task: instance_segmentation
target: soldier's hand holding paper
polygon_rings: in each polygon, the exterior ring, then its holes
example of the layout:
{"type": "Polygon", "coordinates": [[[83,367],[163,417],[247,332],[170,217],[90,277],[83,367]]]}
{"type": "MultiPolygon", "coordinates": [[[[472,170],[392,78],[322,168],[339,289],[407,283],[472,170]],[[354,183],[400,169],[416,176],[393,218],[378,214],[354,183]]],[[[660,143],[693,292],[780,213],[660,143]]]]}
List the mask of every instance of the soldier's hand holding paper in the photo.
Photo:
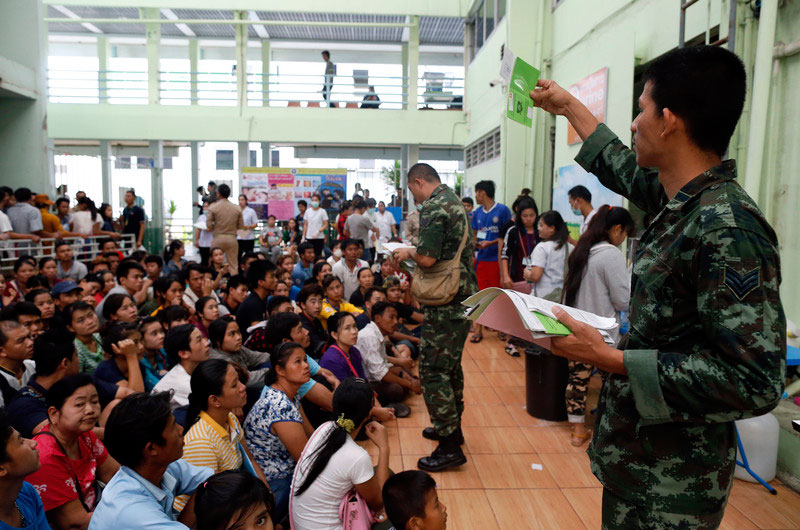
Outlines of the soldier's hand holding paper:
{"type": "Polygon", "coordinates": [[[595,366],[606,371],[626,375],[623,359],[623,352],[606,343],[600,333],[593,327],[585,323],[579,322],[559,307],[555,307],[552,312],[560,322],[570,329],[571,334],[563,337],[552,337],[550,350],[556,355],[595,366]]]}

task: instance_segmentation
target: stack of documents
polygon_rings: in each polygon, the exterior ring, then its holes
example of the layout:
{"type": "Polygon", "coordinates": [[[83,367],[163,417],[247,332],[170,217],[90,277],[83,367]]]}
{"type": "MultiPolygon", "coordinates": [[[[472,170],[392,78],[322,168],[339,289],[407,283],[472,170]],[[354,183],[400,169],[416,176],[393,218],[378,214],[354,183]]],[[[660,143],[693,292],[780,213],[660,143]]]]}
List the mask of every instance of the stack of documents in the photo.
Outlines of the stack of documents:
{"type": "Polygon", "coordinates": [[[517,291],[492,287],[482,290],[464,301],[467,318],[485,326],[527,341],[535,342],[546,348],[549,347],[549,338],[570,335],[570,330],[556,319],[552,311],[556,307],[560,307],[575,319],[591,326],[598,330],[608,344],[615,343],[609,332],[617,328],[618,324],[614,318],[602,317],[595,314],[545,300],[529,294],[524,294],[517,291]]]}

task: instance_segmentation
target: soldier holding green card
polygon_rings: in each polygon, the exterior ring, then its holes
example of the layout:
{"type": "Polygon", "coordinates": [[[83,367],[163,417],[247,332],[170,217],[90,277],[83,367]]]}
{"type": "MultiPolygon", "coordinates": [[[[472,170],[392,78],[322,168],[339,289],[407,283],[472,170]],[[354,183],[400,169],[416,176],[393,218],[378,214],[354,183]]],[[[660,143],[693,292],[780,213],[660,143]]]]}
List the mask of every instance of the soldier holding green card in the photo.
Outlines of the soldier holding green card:
{"type": "Polygon", "coordinates": [[[734,420],[764,414],[776,406],[783,392],[786,350],[786,322],[779,294],[781,277],[777,237],[756,204],[736,182],[736,162],[722,159],[743,107],[746,83],[744,64],[732,53],[719,47],[695,46],[674,50],[653,61],[645,75],[646,85],[639,100],[640,112],[632,124],[635,152],[625,147],[609,128],[599,123],[584,105],[553,81],[541,80],[531,95],[534,105],[554,114],[566,116],[585,143],[575,160],[607,186],[655,217],[641,238],[634,260],[628,335],[619,350],[606,344],[595,330],[558,311],[556,316],[574,332],[570,336],[552,339],[552,352],[610,372],[602,391],[595,431],[589,452],[593,472],[603,484],[603,528],[716,528],[721,522],[732,482],[736,449],[734,420]]]}

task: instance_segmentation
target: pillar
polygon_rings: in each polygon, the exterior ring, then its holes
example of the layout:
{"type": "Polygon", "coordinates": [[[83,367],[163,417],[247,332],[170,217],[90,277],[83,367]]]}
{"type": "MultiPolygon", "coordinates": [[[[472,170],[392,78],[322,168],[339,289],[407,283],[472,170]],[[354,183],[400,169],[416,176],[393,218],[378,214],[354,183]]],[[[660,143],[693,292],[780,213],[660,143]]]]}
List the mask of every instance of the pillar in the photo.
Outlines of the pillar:
{"type": "Polygon", "coordinates": [[[153,163],[151,170],[151,211],[152,213],[150,227],[150,252],[154,251],[159,252],[164,246],[165,221],[164,210],[163,183],[163,142],[159,140],[149,142],[150,153],[153,163]]]}
{"type": "MultiPolygon", "coordinates": [[[[249,159],[249,142],[245,141],[237,142],[238,152],[238,160],[239,182],[239,189],[241,188],[242,176],[242,172],[244,168],[250,166],[249,159]]],[[[233,189],[232,194],[233,196],[233,189]]]]}
{"type": "MultiPolygon", "coordinates": [[[[191,105],[198,105],[198,82],[199,60],[199,44],[196,38],[189,39],[190,80],[190,89],[191,105]]],[[[195,185],[193,191],[196,189],[197,185],[195,185]]]]}
{"type": "MultiPolygon", "coordinates": [[[[198,193],[196,191],[199,185],[199,142],[195,141],[190,142],[191,156],[191,197],[193,198],[192,203],[194,203],[198,193]]],[[[198,217],[199,217],[198,208],[194,207],[192,209],[192,214],[193,222],[196,222],[198,217]]]]}
{"type": "Polygon", "coordinates": [[[110,142],[107,140],[101,140],[99,147],[101,160],[102,182],[102,192],[103,202],[114,205],[112,202],[112,158],[110,142]]]}
{"type": "Polygon", "coordinates": [[[97,43],[98,69],[98,87],[99,103],[103,104],[108,102],[108,79],[110,48],[108,37],[104,36],[97,36],[97,43]]]}
{"type": "Polygon", "coordinates": [[[408,64],[408,43],[404,42],[401,46],[402,83],[405,87],[401,91],[404,95],[402,98],[402,109],[408,109],[408,92],[409,78],[408,71],[409,73],[408,64]]]}
{"type": "MultiPolygon", "coordinates": [[[[269,40],[263,39],[261,41],[262,49],[261,47],[262,70],[262,106],[269,106],[269,96],[271,85],[269,84],[270,78],[271,44],[269,40]]],[[[269,164],[265,162],[265,165],[269,165],[269,164]]],[[[264,158],[265,161],[269,158],[264,158]]]]}
{"type": "Polygon", "coordinates": [[[401,173],[400,177],[401,199],[401,206],[404,219],[409,208],[414,206],[410,203],[412,199],[407,192],[408,180],[408,170],[419,161],[419,145],[403,144],[401,147],[401,173]],[[408,196],[408,205],[404,199],[408,196]]]}
{"type": "Polygon", "coordinates": [[[265,142],[261,141],[262,161],[262,167],[272,167],[271,154],[271,147],[270,142],[265,142]]]}
{"type": "MultiPolygon", "coordinates": [[[[159,55],[161,32],[161,24],[155,23],[148,23],[146,26],[146,44],[148,91],[148,104],[155,105],[159,104],[160,98],[159,90],[160,84],[160,78],[159,55]]],[[[158,8],[140,8],[142,18],[149,19],[157,19],[161,18],[160,11],[158,8]]]]}
{"type": "Polygon", "coordinates": [[[417,101],[419,77],[419,16],[410,16],[409,19],[411,25],[409,29],[409,39],[407,47],[407,86],[407,102],[408,100],[407,110],[416,111],[418,106],[417,101]]]}
{"type": "MultiPolygon", "coordinates": [[[[235,28],[237,84],[237,100],[240,107],[247,107],[247,48],[248,26],[244,24],[236,24],[235,28]]],[[[234,20],[247,20],[247,12],[243,11],[234,11],[234,20]]]]}

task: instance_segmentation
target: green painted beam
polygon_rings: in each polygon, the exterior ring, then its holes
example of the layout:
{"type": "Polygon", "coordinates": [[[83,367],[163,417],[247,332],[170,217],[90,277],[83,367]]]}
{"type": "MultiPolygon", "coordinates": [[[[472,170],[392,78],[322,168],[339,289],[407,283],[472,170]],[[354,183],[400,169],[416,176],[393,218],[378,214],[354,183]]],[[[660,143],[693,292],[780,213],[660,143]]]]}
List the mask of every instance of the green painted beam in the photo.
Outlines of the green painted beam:
{"type": "Polygon", "coordinates": [[[463,145],[466,138],[466,121],[463,112],[452,110],[430,110],[424,111],[309,108],[233,107],[144,105],[99,105],[54,103],[47,106],[49,134],[54,139],[79,139],[217,141],[261,141],[306,143],[340,143],[372,145],[380,144],[463,145]]]}
{"type": "Polygon", "coordinates": [[[346,2],[331,2],[327,0],[308,0],[292,3],[289,7],[284,0],[229,0],[222,5],[218,0],[44,0],[44,4],[70,6],[164,8],[200,9],[217,10],[221,8],[229,10],[246,10],[309,13],[359,14],[390,15],[407,15],[414,14],[422,16],[465,17],[471,3],[458,0],[405,0],[401,2],[394,0],[350,0],[346,2]]]}

